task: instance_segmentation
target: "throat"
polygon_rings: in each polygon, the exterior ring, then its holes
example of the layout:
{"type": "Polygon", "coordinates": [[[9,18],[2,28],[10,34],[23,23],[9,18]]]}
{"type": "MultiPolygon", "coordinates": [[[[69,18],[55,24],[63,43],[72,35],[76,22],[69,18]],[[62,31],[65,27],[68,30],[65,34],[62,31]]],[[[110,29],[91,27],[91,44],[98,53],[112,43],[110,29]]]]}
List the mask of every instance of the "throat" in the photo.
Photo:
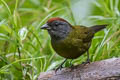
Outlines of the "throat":
{"type": "Polygon", "coordinates": [[[64,40],[68,35],[69,33],[66,34],[62,33],[64,34],[61,33],[57,34],[51,35],[50,34],[52,41],[56,41],[54,42],[64,40]]]}
{"type": "Polygon", "coordinates": [[[60,41],[66,38],[72,30],[72,28],[68,26],[69,27],[60,26],[60,28],[55,30],[50,30],[48,31],[51,37],[52,41],[60,41]],[[61,29],[61,27],[62,27],[62,28],[61,29]]]}

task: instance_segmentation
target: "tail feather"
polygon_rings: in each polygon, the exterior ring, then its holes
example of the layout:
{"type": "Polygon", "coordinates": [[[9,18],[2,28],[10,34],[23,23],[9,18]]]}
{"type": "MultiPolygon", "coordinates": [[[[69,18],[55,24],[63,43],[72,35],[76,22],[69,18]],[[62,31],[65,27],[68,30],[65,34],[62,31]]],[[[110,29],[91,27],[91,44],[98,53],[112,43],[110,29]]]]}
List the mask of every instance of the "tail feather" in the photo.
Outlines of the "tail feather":
{"type": "Polygon", "coordinates": [[[97,25],[90,27],[95,33],[105,28],[106,28],[107,25],[106,24],[104,25],[97,25]]]}

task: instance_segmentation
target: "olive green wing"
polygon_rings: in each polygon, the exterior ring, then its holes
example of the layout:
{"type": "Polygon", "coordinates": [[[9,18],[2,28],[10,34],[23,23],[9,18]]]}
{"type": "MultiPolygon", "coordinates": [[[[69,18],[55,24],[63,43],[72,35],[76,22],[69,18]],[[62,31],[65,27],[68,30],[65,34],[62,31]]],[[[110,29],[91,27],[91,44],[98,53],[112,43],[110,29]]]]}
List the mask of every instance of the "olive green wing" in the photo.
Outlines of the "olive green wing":
{"type": "Polygon", "coordinates": [[[92,39],[94,35],[93,29],[92,31],[91,28],[83,26],[76,26],[74,31],[71,33],[75,35],[72,36],[76,36],[74,38],[82,40],[83,43],[88,42],[90,42],[92,39]]]}

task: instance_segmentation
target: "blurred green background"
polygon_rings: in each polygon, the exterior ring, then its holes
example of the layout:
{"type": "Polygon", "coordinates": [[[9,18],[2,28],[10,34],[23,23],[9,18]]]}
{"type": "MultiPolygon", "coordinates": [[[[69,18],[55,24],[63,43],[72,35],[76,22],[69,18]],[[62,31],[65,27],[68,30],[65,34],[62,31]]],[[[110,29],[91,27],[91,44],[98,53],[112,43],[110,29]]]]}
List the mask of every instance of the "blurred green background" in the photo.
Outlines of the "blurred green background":
{"type": "MultiPolygon", "coordinates": [[[[47,32],[48,31],[42,31],[40,28],[49,18],[54,17],[60,17],[65,19],[69,21],[71,24],[76,25],[84,25],[89,27],[90,26],[100,24],[109,24],[106,29],[97,33],[94,38],[90,50],[90,57],[91,61],[96,61],[114,57],[120,57],[120,4],[119,6],[120,2],[119,0],[0,0],[0,80],[36,80],[40,73],[41,72],[43,72],[48,71],[57,67],[62,62],[64,58],[63,58],[56,54],[55,53],[51,46],[50,42],[50,38],[47,32]]],[[[85,54],[72,62],[75,66],[86,60],[86,54],[85,54]]],[[[68,66],[70,65],[68,60],[64,66],[68,66]]]]}

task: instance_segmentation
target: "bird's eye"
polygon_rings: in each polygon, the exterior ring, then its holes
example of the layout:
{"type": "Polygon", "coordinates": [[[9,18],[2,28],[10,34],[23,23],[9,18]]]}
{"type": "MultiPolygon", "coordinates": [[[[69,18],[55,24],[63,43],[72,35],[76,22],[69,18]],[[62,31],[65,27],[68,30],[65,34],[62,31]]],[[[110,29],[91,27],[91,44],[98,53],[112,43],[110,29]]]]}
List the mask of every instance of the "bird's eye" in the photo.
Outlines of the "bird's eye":
{"type": "Polygon", "coordinates": [[[58,26],[59,23],[57,22],[56,21],[55,26],[58,26]]]}

